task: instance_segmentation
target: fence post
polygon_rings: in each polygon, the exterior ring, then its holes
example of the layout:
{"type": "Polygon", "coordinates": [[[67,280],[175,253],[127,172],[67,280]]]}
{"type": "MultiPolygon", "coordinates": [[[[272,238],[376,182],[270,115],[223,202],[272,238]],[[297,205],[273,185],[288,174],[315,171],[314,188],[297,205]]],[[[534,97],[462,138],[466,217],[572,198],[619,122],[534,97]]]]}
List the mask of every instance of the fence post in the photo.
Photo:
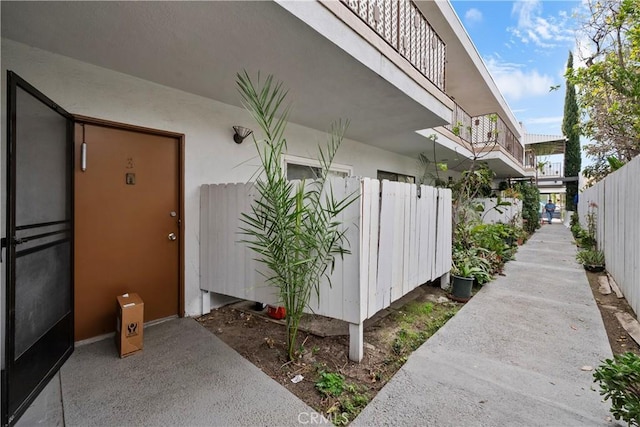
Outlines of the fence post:
{"type": "Polygon", "coordinates": [[[450,272],[447,272],[441,276],[440,279],[440,285],[441,289],[448,289],[450,286],[450,272]]]}
{"type": "Polygon", "coordinates": [[[349,359],[355,362],[359,362],[362,360],[364,351],[363,328],[363,321],[357,324],[349,323],[349,359]]]}
{"type": "Polygon", "coordinates": [[[211,312],[211,296],[209,291],[205,290],[201,290],[202,303],[202,307],[201,307],[203,315],[211,312]]]}

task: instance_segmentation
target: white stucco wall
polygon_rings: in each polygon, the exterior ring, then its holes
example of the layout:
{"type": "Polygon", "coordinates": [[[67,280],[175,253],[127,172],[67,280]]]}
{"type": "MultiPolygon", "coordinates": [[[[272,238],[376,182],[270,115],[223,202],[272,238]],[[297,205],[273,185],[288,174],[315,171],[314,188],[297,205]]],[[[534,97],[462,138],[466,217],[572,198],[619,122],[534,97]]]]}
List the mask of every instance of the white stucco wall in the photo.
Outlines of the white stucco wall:
{"type": "MultiPolygon", "coordinates": [[[[185,134],[185,173],[184,177],[185,227],[185,310],[188,316],[201,314],[201,295],[199,287],[199,186],[205,183],[246,182],[256,172],[255,148],[249,140],[239,146],[232,140],[232,125],[244,125],[255,130],[256,126],[246,112],[239,108],[82,62],[3,39],[1,55],[2,63],[2,87],[6,88],[6,70],[12,70],[71,113],[140,126],[185,134]]],[[[399,155],[354,141],[345,140],[335,162],[352,166],[355,175],[375,177],[378,169],[412,175],[416,175],[419,166],[416,159],[399,155]]],[[[324,133],[290,123],[287,134],[290,154],[307,157],[315,157],[317,143],[325,140],[324,133]]],[[[3,172],[4,164],[6,125],[6,94],[3,88],[1,101],[2,115],[2,134],[3,172]]],[[[4,182],[0,181],[2,192],[2,233],[4,236],[4,182]]],[[[4,290],[4,273],[1,284],[4,290]]],[[[2,172],[0,179],[5,180],[2,172]]]]}

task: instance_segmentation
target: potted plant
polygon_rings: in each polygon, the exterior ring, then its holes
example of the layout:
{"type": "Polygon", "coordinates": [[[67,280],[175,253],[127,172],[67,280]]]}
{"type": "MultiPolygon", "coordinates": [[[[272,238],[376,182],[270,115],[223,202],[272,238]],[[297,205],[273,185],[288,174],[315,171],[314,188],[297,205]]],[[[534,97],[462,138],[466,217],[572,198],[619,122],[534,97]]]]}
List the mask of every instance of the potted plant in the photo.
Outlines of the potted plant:
{"type": "Polygon", "coordinates": [[[451,289],[451,298],[460,302],[467,302],[471,297],[471,293],[476,274],[482,273],[482,269],[474,263],[474,258],[470,256],[463,256],[453,261],[451,272],[452,276],[451,289]]]}
{"type": "Polygon", "coordinates": [[[605,270],[605,257],[603,251],[598,250],[594,249],[587,249],[583,250],[580,250],[576,256],[577,261],[581,263],[585,269],[585,270],[593,272],[599,272],[605,270]]]}

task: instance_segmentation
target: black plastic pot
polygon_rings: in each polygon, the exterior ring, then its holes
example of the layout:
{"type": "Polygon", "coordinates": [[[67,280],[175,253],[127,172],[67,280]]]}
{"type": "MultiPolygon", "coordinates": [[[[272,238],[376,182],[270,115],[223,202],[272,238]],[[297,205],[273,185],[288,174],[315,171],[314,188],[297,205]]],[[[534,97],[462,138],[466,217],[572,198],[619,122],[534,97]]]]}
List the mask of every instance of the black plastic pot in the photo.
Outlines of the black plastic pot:
{"type": "Polygon", "coordinates": [[[471,294],[474,281],[474,277],[463,277],[452,275],[452,299],[463,302],[467,301],[471,298],[471,294]]]}
{"type": "Polygon", "coordinates": [[[605,266],[603,265],[599,265],[583,264],[584,269],[588,271],[596,273],[597,272],[601,272],[605,270],[605,266]]]}

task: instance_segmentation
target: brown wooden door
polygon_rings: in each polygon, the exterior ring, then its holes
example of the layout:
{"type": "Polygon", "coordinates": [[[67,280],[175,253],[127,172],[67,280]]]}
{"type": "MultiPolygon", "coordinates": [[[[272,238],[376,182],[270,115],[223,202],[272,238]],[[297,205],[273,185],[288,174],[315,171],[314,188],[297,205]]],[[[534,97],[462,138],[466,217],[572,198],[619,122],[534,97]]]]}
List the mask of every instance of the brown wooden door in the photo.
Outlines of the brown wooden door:
{"type": "Polygon", "coordinates": [[[175,138],[110,127],[79,123],[75,128],[76,165],[75,172],[75,340],[81,340],[114,331],[116,323],[116,296],[128,292],[138,293],[144,302],[144,322],[179,314],[179,232],[180,194],[179,141],[175,138]],[[82,142],[86,143],[86,169],[83,170],[82,142]]]}

